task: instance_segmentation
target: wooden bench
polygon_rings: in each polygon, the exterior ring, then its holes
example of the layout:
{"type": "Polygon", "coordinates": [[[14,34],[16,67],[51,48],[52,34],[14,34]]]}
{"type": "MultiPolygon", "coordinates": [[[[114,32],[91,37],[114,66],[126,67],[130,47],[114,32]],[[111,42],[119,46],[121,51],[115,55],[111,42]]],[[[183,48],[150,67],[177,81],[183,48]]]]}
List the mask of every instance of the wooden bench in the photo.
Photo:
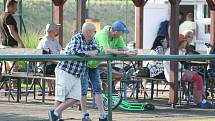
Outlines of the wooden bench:
{"type": "Polygon", "coordinates": [[[32,72],[27,73],[29,72],[13,72],[11,73],[2,73],[2,77],[7,77],[16,78],[14,77],[21,78],[28,78],[43,79],[47,79],[52,80],[56,78],[53,76],[44,76],[44,74],[40,73],[36,73],[36,74],[32,72]]]}

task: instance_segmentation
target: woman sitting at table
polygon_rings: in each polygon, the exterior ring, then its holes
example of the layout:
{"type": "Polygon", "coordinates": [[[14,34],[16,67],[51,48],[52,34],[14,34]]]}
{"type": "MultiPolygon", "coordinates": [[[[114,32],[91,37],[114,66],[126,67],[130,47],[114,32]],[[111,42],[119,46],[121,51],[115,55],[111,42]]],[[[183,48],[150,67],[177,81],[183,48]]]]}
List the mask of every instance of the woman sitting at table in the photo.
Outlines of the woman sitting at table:
{"type": "MultiPolygon", "coordinates": [[[[164,36],[157,36],[155,39],[150,52],[149,54],[152,55],[164,55],[166,50],[168,46],[168,43],[164,36]]],[[[163,78],[165,78],[164,73],[163,62],[161,61],[148,61],[147,64],[148,70],[149,68],[150,77],[157,78],[165,79],[163,78]]]]}
{"type": "MultiPolygon", "coordinates": [[[[183,70],[183,72],[179,71],[178,72],[178,80],[181,80],[187,82],[192,82],[193,84],[193,100],[196,105],[200,108],[212,108],[212,104],[206,101],[205,96],[203,83],[203,79],[202,78],[197,72],[188,70],[183,70]]],[[[180,33],[179,37],[178,42],[179,40],[179,55],[183,55],[185,52],[183,51],[187,51],[185,49],[185,47],[187,44],[187,40],[184,35],[181,35],[180,33]]],[[[166,78],[169,83],[170,81],[170,61],[164,61],[164,73],[166,78]]],[[[182,65],[179,63],[178,67],[180,68],[177,70],[181,70],[182,65]]],[[[166,53],[167,54],[169,55],[170,53],[170,49],[168,49],[166,53]]]]}
{"type": "MultiPolygon", "coordinates": [[[[160,79],[165,79],[164,72],[163,62],[161,61],[157,61],[153,60],[155,61],[148,61],[146,62],[146,66],[149,70],[149,76],[153,78],[160,79]]],[[[166,50],[168,47],[168,43],[164,36],[157,36],[154,41],[151,49],[150,50],[149,54],[152,55],[164,55],[166,50]]],[[[143,83],[144,87],[146,87],[147,81],[146,79],[143,83]]]]}

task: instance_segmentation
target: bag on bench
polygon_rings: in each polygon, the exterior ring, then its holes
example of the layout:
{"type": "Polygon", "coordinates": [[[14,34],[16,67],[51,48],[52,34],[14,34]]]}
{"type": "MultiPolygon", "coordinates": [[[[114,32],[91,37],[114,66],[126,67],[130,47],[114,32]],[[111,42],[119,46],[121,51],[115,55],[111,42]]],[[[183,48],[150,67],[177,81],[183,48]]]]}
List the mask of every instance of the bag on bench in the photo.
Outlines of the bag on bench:
{"type": "Polygon", "coordinates": [[[139,67],[141,68],[137,69],[136,74],[137,77],[149,77],[150,75],[150,73],[148,67],[139,67]]]}

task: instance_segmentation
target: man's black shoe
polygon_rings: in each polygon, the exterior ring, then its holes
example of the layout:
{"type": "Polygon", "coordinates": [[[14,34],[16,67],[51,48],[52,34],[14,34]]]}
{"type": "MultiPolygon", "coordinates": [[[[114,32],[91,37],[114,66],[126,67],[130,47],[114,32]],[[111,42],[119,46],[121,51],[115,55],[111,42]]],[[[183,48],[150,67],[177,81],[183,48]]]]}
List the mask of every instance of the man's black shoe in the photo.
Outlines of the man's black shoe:
{"type": "Polygon", "coordinates": [[[58,121],[59,118],[57,118],[59,117],[54,114],[54,110],[50,110],[48,111],[49,119],[51,121],[58,121]]]}

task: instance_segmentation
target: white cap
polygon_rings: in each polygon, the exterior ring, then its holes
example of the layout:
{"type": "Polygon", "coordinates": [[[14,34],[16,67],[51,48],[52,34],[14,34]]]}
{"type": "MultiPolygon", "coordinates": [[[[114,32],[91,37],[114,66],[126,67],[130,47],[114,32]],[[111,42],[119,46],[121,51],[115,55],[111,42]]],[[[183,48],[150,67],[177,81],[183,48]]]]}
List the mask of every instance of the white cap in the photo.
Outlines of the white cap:
{"type": "Polygon", "coordinates": [[[47,24],[46,27],[46,32],[48,32],[55,29],[59,29],[61,25],[60,24],[56,24],[52,23],[53,24],[47,24]]]}

